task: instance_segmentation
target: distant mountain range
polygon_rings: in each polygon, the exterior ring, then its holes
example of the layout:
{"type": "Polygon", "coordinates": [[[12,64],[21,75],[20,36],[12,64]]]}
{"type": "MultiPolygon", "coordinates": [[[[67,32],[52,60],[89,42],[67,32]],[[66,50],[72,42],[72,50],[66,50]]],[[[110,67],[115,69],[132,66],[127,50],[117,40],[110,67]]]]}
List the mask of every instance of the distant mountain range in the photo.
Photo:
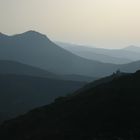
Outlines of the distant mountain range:
{"type": "Polygon", "coordinates": [[[89,88],[85,90],[84,88],[74,96],[62,97],[55,100],[55,102],[49,105],[35,109],[24,115],[4,123],[0,127],[0,136],[1,140],[9,139],[14,140],[46,140],[44,139],[53,140],[59,139],[64,140],[70,139],[69,140],[91,140],[95,139],[98,140],[107,140],[120,139],[125,140],[136,139],[140,139],[140,110],[139,112],[140,104],[140,85],[139,87],[140,79],[140,71],[135,72],[137,73],[131,74],[127,74],[117,73],[109,77],[113,77],[109,79],[103,78],[104,83],[100,81],[96,86],[91,84],[89,88]]]}
{"type": "Polygon", "coordinates": [[[33,31],[29,31],[22,34],[12,36],[8,36],[1,34],[0,37],[0,59],[3,60],[8,60],[17,61],[26,64],[38,67],[42,69],[44,69],[50,72],[58,74],[83,75],[88,76],[97,77],[101,75],[105,75],[117,69],[111,64],[104,64],[97,61],[92,61],[75,55],[70,52],[63,49],[48,39],[48,37],[37,32],[33,31]],[[102,72],[103,70],[104,68],[104,72],[102,72]]]}
{"type": "MultiPolygon", "coordinates": [[[[119,65],[108,63],[104,63],[94,60],[90,60],[76,55],[60,47],[54,43],[46,36],[34,31],[29,31],[22,34],[15,35],[11,36],[3,35],[5,34],[0,34],[0,60],[3,60],[18,61],[18,62],[34,66],[48,71],[49,72],[61,75],[75,75],[93,77],[102,77],[108,75],[109,75],[115,71],[120,68],[121,70],[125,69],[123,65],[119,65]]],[[[136,68],[134,64],[134,68],[133,66],[134,71],[127,69],[126,72],[133,72],[138,69],[136,68]]],[[[119,58],[120,54],[121,55],[125,57],[124,52],[122,55],[122,53],[118,51],[117,53],[119,58]]],[[[140,54],[136,55],[135,53],[135,57],[140,57],[140,54]]],[[[110,52],[110,53],[115,57],[115,55],[110,52]]],[[[130,53],[130,57],[132,55],[131,51],[130,53]]],[[[127,64],[129,65],[133,65],[133,64],[127,64]]],[[[113,52],[116,54],[116,51],[113,52]]],[[[127,55],[128,57],[128,52],[127,55]]]]}
{"type": "Polygon", "coordinates": [[[75,54],[88,59],[95,60],[106,63],[121,64],[129,63],[130,62],[140,60],[140,47],[132,46],[127,47],[122,49],[108,49],[92,47],[79,45],[72,44],[68,43],[56,42],[56,44],[57,44],[63,48],[75,54]]]}

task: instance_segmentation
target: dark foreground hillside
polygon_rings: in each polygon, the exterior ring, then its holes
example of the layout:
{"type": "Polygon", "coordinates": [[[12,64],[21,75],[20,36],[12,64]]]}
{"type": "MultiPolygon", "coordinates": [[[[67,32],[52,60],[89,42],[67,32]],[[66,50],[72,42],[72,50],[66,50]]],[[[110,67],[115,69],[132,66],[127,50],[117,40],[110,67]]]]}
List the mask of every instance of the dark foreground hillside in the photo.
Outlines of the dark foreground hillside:
{"type": "Polygon", "coordinates": [[[0,75],[0,123],[4,120],[11,118],[24,113],[34,108],[51,103],[56,97],[63,96],[71,93],[83,86],[86,82],[80,82],[70,81],[55,79],[46,78],[23,75],[7,74],[5,75],[0,75]]]}
{"type": "Polygon", "coordinates": [[[85,91],[70,97],[62,98],[57,99],[53,104],[46,106],[33,110],[25,115],[12,120],[6,122],[0,126],[0,139],[3,140],[7,139],[10,140],[139,140],[140,138],[140,71],[136,72],[137,73],[116,77],[112,80],[102,84],[97,85],[96,87],[92,87],[85,91]]]}

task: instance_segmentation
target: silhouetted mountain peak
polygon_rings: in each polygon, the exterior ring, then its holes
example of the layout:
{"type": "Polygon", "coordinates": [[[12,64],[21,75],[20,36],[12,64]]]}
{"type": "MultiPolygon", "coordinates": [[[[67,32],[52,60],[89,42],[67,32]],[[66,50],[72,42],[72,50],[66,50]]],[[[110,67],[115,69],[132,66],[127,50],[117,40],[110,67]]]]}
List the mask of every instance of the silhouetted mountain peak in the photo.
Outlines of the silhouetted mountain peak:
{"type": "Polygon", "coordinates": [[[25,32],[22,34],[29,35],[34,36],[32,35],[39,36],[47,36],[45,35],[44,35],[38,32],[33,30],[30,30],[25,32]]]}
{"type": "Polygon", "coordinates": [[[0,38],[3,37],[7,37],[9,35],[3,34],[5,33],[0,32],[0,38]]]}
{"type": "Polygon", "coordinates": [[[43,40],[47,40],[45,39],[49,40],[49,38],[45,35],[33,30],[28,30],[30,31],[27,31],[21,34],[13,35],[16,37],[21,37],[25,39],[25,38],[28,39],[26,38],[33,40],[40,40],[38,39],[43,40]]]}

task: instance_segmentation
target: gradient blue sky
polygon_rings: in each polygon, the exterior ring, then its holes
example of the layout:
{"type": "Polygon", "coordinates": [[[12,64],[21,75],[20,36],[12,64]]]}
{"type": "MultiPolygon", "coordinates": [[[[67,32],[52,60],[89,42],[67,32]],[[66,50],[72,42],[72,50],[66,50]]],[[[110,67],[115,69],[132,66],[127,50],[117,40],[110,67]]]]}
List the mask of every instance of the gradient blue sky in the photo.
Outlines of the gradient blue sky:
{"type": "Polygon", "coordinates": [[[53,40],[82,44],[92,45],[97,47],[116,48],[120,48],[125,47],[129,45],[136,45],[140,46],[140,0],[0,0],[0,32],[8,34],[14,34],[24,32],[28,30],[35,30],[43,33],[53,40]]]}

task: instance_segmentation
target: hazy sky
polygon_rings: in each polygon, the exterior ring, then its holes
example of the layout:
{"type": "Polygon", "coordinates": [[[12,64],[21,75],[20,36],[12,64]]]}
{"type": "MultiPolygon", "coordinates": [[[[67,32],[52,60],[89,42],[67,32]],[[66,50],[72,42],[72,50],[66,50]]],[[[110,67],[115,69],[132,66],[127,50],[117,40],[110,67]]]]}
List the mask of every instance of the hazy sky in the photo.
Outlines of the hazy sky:
{"type": "Polygon", "coordinates": [[[0,0],[0,32],[8,34],[14,34],[23,32],[29,30],[35,30],[43,33],[53,40],[76,43],[81,44],[86,44],[93,45],[98,47],[117,48],[125,47],[128,45],[140,45],[140,0],[0,0]]]}

